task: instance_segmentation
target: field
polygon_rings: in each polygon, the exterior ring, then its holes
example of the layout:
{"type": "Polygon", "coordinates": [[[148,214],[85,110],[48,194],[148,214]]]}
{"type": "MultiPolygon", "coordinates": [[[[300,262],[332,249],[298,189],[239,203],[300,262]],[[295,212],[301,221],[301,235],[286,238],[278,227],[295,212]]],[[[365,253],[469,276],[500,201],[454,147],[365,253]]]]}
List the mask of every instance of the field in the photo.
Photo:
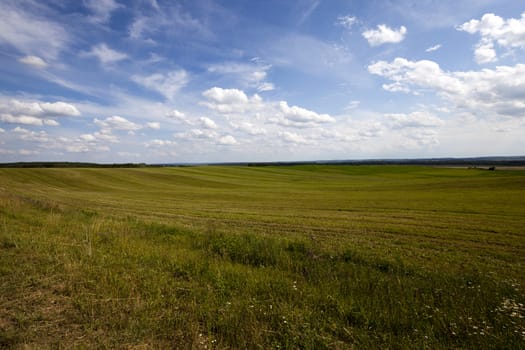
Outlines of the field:
{"type": "Polygon", "coordinates": [[[56,348],[107,348],[268,349],[272,348],[335,349],[449,349],[454,348],[525,349],[525,171],[437,168],[418,166],[304,166],[276,167],[203,167],[104,169],[0,169],[0,347],[25,349],[56,348]]]}

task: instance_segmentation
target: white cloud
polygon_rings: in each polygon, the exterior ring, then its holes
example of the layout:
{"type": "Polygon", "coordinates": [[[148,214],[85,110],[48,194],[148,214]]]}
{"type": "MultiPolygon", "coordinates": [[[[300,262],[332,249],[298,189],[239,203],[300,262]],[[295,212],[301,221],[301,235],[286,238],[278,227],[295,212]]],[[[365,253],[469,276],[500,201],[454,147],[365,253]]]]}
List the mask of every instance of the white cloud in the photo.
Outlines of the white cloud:
{"type": "Polygon", "coordinates": [[[159,122],[148,122],[146,125],[147,128],[155,130],[160,130],[161,127],[159,122]]]}
{"type": "Polygon", "coordinates": [[[271,91],[275,89],[275,88],[274,84],[267,82],[263,82],[257,86],[257,90],[260,92],[271,91]]]}
{"type": "Polygon", "coordinates": [[[272,40],[264,44],[263,48],[266,59],[272,62],[273,66],[302,73],[310,76],[317,77],[323,80],[330,77],[338,79],[344,78],[349,79],[355,78],[356,69],[352,69],[355,61],[351,52],[340,45],[336,45],[332,43],[309,36],[295,33],[290,33],[285,35],[279,36],[278,40],[272,40]]]}
{"type": "Polygon", "coordinates": [[[480,71],[454,72],[443,71],[437,63],[425,60],[413,62],[400,57],[391,62],[381,61],[371,64],[368,68],[369,72],[389,79],[401,90],[408,91],[422,91],[429,90],[433,91],[454,104],[456,108],[469,110],[480,115],[486,115],[490,116],[495,114],[508,116],[521,117],[525,116],[525,64],[519,64],[515,66],[501,66],[494,69],[484,69],[480,71]]]}
{"type": "Polygon", "coordinates": [[[102,129],[99,131],[94,133],[93,135],[97,141],[104,141],[114,143],[118,143],[119,141],[118,137],[112,134],[112,131],[109,129],[102,129]]]}
{"type": "Polygon", "coordinates": [[[386,114],[385,116],[390,119],[392,124],[393,128],[397,128],[401,129],[406,128],[437,127],[443,125],[443,121],[439,118],[432,114],[426,111],[418,111],[407,114],[386,114]]]}
{"type": "Polygon", "coordinates": [[[378,46],[387,43],[398,43],[404,40],[407,31],[406,27],[402,26],[396,30],[391,28],[384,24],[378,25],[376,30],[372,29],[363,32],[362,35],[368,42],[372,46],[378,46]]]}
{"type": "Polygon", "coordinates": [[[205,91],[203,95],[214,102],[220,104],[244,104],[248,103],[248,98],[244,92],[240,90],[236,89],[225,89],[217,87],[214,87],[205,91]]]}
{"type": "Polygon", "coordinates": [[[109,151],[109,147],[99,143],[102,142],[116,142],[115,138],[103,137],[111,135],[107,133],[105,134],[98,133],[92,134],[83,134],[77,137],[53,136],[44,131],[31,131],[17,126],[16,128],[12,129],[12,133],[17,136],[19,140],[29,143],[27,146],[50,150],[58,150],[61,152],[75,153],[96,151],[97,152],[104,152],[109,151]]]}
{"type": "Polygon", "coordinates": [[[135,131],[141,129],[141,126],[134,123],[130,121],[125,118],[118,116],[112,116],[102,120],[95,118],[93,122],[104,130],[114,130],[135,131]]]}
{"type": "MultiPolygon", "coordinates": [[[[302,128],[319,126],[319,124],[336,122],[334,118],[327,114],[322,114],[297,106],[289,106],[286,101],[274,102],[265,102],[261,97],[256,94],[249,98],[243,91],[235,89],[226,89],[215,87],[203,92],[203,96],[209,100],[201,103],[201,104],[217,112],[226,116],[232,126],[237,127],[241,127],[246,120],[248,118],[284,126],[302,128]]],[[[260,128],[249,127],[253,131],[260,128]]]]}
{"type": "Polygon", "coordinates": [[[114,0],[84,0],[85,5],[93,14],[89,18],[92,22],[99,23],[106,23],[110,18],[113,11],[122,6],[114,0]]]}
{"type": "Polygon", "coordinates": [[[191,125],[192,123],[186,115],[182,112],[175,109],[171,111],[167,113],[166,112],[166,117],[180,121],[191,125]]]}
{"type": "Polygon", "coordinates": [[[156,91],[171,100],[175,98],[180,89],[187,85],[189,81],[188,73],[185,70],[182,69],[165,73],[156,73],[148,76],[132,75],[132,80],[138,84],[143,86],[151,90],[156,91]]]}
{"type": "Polygon", "coordinates": [[[202,127],[209,129],[217,129],[217,124],[211,119],[207,117],[201,117],[199,120],[202,127]]]}
{"type": "Polygon", "coordinates": [[[54,60],[67,45],[70,39],[65,29],[58,24],[47,19],[41,18],[29,11],[34,7],[24,2],[18,2],[14,1],[8,2],[0,2],[0,44],[6,44],[14,48],[25,55],[42,57],[48,60],[54,60]]]}
{"type": "Polygon", "coordinates": [[[4,110],[10,113],[17,114],[23,114],[30,115],[34,116],[43,114],[43,110],[39,102],[33,102],[21,101],[13,99],[13,100],[8,101],[8,103],[3,106],[0,105],[0,109],[4,110]]]}
{"type": "Polygon", "coordinates": [[[35,150],[31,150],[21,149],[17,152],[21,155],[24,156],[32,155],[36,155],[40,154],[40,152],[35,150]]]}
{"type": "Polygon", "coordinates": [[[45,125],[52,126],[58,126],[61,124],[56,121],[52,119],[44,119],[43,122],[45,125]]]}
{"type": "Polygon", "coordinates": [[[273,66],[262,64],[260,60],[252,60],[252,64],[233,62],[227,62],[219,64],[213,64],[208,67],[209,72],[232,77],[243,87],[248,87],[255,88],[261,92],[274,90],[274,85],[271,83],[264,80],[267,78],[268,72],[273,66]]]}
{"type": "Polygon", "coordinates": [[[360,105],[360,101],[358,100],[353,100],[343,109],[348,110],[354,109],[356,108],[360,105]]]}
{"type": "Polygon", "coordinates": [[[282,113],[284,118],[294,123],[328,123],[333,122],[336,120],[327,114],[319,114],[315,112],[296,106],[289,107],[286,101],[280,101],[279,104],[279,108],[282,113]]]}
{"type": "Polygon", "coordinates": [[[497,61],[497,55],[492,42],[486,42],[484,43],[480,43],[480,44],[476,46],[474,53],[475,59],[478,64],[483,64],[497,61]]]}
{"type": "Polygon", "coordinates": [[[60,101],[51,103],[38,101],[36,102],[13,100],[8,100],[0,101],[0,112],[4,112],[0,114],[0,121],[10,123],[40,126],[44,125],[53,126],[58,126],[60,123],[48,117],[66,117],[79,116],[80,112],[74,105],[60,101]]]}
{"type": "Polygon", "coordinates": [[[358,136],[364,138],[374,138],[383,135],[384,129],[383,125],[381,123],[374,121],[370,121],[372,122],[364,122],[357,126],[358,136]]]}
{"type": "Polygon", "coordinates": [[[15,116],[11,114],[7,113],[2,113],[4,114],[0,114],[0,121],[7,123],[19,124],[28,125],[42,126],[43,124],[43,120],[39,118],[31,116],[23,115],[19,115],[15,116]]]}
{"type": "Polygon", "coordinates": [[[218,140],[218,143],[221,145],[236,145],[240,143],[231,135],[227,135],[222,137],[218,140]]]}
{"type": "Polygon", "coordinates": [[[174,136],[178,138],[187,140],[204,139],[217,139],[218,135],[215,131],[211,130],[204,130],[195,128],[184,132],[175,134],[174,136]]]}
{"type": "Polygon", "coordinates": [[[6,131],[4,129],[0,128],[0,133],[4,133],[6,131]]]}
{"type": "Polygon", "coordinates": [[[154,147],[173,146],[177,144],[175,141],[169,140],[168,140],[155,139],[145,143],[144,145],[149,148],[154,147]]]}
{"type": "Polygon", "coordinates": [[[155,41],[151,39],[160,33],[173,37],[182,37],[188,40],[195,38],[211,36],[211,34],[204,24],[198,19],[193,17],[190,13],[184,11],[182,6],[175,5],[173,6],[167,5],[162,7],[162,11],[159,11],[158,4],[151,6],[155,9],[150,16],[142,15],[136,16],[134,20],[131,24],[128,31],[131,39],[145,42],[155,44],[155,41]]]}
{"type": "Polygon", "coordinates": [[[90,142],[92,142],[96,140],[96,137],[94,135],[90,134],[82,134],[79,138],[82,140],[90,142]]]}
{"type": "Polygon", "coordinates": [[[517,48],[521,49],[525,49],[525,13],[523,13],[519,19],[512,18],[508,19],[503,18],[491,13],[487,13],[482,16],[480,20],[473,19],[457,27],[457,30],[464,31],[470,34],[478,33],[482,36],[475,49],[475,61],[480,64],[493,62],[497,60],[497,54],[494,47],[496,44],[502,48],[509,50],[517,48]]]}
{"type": "Polygon", "coordinates": [[[230,124],[235,130],[239,130],[253,136],[266,134],[266,130],[263,128],[256,125],[252,123],[243,121],[239,123],[235,122],[230,122],[230,124]]]}
{"type": "MultiPolygon", "coordinates": [[[[139,17],[134,20],[134,21],[129,28],[128,33],[129,31],[129,36],[131,39],[140,40],[144,38],[142,36],[148,25],[148,19],[145,17],[139,17]]],[[[150,39],[152,43],[154,43],[154,41],[150,39]]]]}
{"type": "Polygon", "coordinates": [[[442,46],[441,44],[437,44],[435,45],[430,47],[425,50],[425,52],[431,52],[439,50],[442,46]]]}
{"type": "Polygon", "coordinates": [[[352,28],[357,22],[358,21],[356,17],[347,15],[348,16],[341,16],[337,18],[336,24],[342,26],[350,31],[352,28]]]}
{"type": "Polygon", "coordinates": [[[15,134],[19,134],[21,139],[27,141],[43,142],[47,142],[50,141],[48,134],[44,131],[37,132],[28,130],[20,127],[17,127],[12,130],[15,134]]]}
{"type": "Polygon", "coordinates": [[[42,69],[47,67],[48,65],[43,59],[37,56],[29,55],[30,56],[25,56],[19,59],[19,63],[20,62],[33,67],[33,68],[42,69]]]}
{"type": "Polygon", "coordinates": [[[256,94],[249,98],[243,91],[236,89],[225,89],[218,87],[214,87],[203,92],[203,96],[207,98],[208,102],[201,103],[211,109],[221,113],[242,113],[249,110],[253,112],[261,108],[262,106],[262,98],[256,94]]]}
{"type": "Polygon", "coordinates": [[[80,114],[79,110],[73,105],[68,103],[58,101],[53,103],[44,102],[39,104],[45,115],[54,116],[79,116],[80,114]]]}
{"type": "Polygon", "coordinates": [[[82,54],[82,55],[87,56],[92,56],[98,58],[101,63],[105,65],[111,64],[128,58],[127,54],[114,50],[108,47],[105,43],[101,43],[92,47],[90,51],[82,54]]]}
{"type": "Polygon", "coordinates": [[[296,133],[285,131],[283,132],[279,132],[279,137],[280,135],[281,139],[288,143],[297,144],[306,144],[310,143],[307,139],[300,135],[296,133]]]}

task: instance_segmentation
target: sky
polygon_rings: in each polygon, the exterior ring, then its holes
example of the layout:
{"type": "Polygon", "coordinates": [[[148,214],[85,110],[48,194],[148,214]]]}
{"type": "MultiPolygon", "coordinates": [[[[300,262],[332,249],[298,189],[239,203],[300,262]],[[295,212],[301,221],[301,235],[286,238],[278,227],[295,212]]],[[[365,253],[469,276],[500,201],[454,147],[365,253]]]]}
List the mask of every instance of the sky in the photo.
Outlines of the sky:
{"type": "Polygon", "coordinates": [[[0,0],[0,162],[41,161],[188,163],[493,156],[525,155],[525,2],[512,0],[369,0],[58,0],[52,1],[0,0]]]}

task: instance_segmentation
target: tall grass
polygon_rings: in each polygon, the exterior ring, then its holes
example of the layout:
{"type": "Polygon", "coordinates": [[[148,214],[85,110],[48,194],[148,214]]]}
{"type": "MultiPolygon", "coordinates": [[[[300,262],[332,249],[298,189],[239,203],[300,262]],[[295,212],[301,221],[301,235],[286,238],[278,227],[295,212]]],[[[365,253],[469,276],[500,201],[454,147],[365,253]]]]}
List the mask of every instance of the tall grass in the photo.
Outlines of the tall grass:
{"type": "Polygon", "coordinates": [[[393,167],[293,167],[283,168],[91,169],[1,170],[0,203],[0,347],[17,348],[301,348],[317,349],[376,348],[517,348],[525,348],[524,235],[525,174],[505,172],[490,175],[479,171],[393,167]],[[490,207],[483,199],[493,198],[490,207]]]}

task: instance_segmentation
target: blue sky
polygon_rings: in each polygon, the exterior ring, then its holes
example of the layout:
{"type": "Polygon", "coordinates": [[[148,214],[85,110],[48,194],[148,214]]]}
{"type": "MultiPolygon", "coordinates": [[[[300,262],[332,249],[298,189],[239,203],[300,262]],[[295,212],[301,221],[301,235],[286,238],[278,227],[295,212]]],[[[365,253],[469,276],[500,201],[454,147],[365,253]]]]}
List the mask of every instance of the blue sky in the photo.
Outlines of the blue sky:
{"type": "Polygon", "coordinates": [[[453,157],[525,154],[525,6],[516,0],[440,1],[427,0],[369,1],[328,0],[197,0],[185,1],[141,0],[66,0],[60,1],[0,0],[0,162],[23,161],[156,162],[215,162],[387,158],[453,157]]]}

